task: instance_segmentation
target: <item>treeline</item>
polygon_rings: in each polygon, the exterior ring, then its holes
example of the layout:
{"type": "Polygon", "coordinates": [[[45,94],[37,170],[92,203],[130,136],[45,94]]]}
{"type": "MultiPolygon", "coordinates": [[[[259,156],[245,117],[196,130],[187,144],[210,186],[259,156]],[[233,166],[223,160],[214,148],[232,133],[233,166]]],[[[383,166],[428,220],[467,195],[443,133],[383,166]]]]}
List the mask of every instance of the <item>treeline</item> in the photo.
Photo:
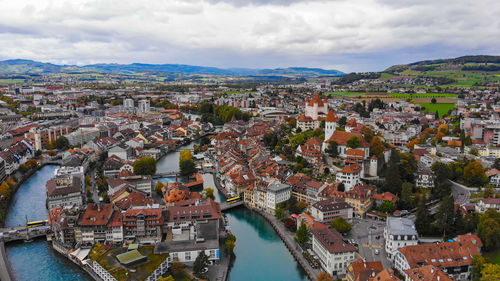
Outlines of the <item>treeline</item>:
{"type": "Polygon", "coordinates": [[[500,65],[470,65],[462,67],[462,70],[467,71],[500,71],[500,65]]]}
{"type": "Polygon", "coordinates": [[[335,85],[336,84],[342,85],[347,84],[363,79],[375,79],[380,78],[381,74],[382,73],[350,73],[339,79],[335,81],[335,85]]]}
{"type": "Polygon", "coordinates": [[[209,122],[216,125],[222,125],[232,120],[233,116],[237,121],[238,120],[248,121],[251,117],[250,113],[243,112],[238,108],[232,106],[224,105],[215,105],[209,102],[205,102],[197,106],[196,110],[201,116],[201,122],[209,122]]]}

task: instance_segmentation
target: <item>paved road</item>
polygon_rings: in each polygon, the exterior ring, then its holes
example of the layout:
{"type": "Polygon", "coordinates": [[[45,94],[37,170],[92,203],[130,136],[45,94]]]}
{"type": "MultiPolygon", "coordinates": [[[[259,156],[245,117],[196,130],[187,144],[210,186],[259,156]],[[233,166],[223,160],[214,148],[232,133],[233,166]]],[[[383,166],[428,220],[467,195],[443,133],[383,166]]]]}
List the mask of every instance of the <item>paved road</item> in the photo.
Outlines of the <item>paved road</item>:
{"type": "Polygon", "coordinates": [[[452,185],[451,188],[452,188],[452,192],[455,203],[456,204],[462,205],[468,203],[470,198],[471,193],[470,188],[452,181],[450,181],[452,185]]]}
{"type": "Polygon", "coordinates": [[[358,253],[364,258],[368,261],[381,261],[385,269],[386,268],[391,268],[392,266],[385,253],[384,246],[385,244],[383,234],[385,223],[386,222],[355,218],[352,224],[353,228],[351,232],[345,237],[348,239],[354,239],[358,244],[358,253]],[[379,254],[375,254],[377,249],[379,254]]]}

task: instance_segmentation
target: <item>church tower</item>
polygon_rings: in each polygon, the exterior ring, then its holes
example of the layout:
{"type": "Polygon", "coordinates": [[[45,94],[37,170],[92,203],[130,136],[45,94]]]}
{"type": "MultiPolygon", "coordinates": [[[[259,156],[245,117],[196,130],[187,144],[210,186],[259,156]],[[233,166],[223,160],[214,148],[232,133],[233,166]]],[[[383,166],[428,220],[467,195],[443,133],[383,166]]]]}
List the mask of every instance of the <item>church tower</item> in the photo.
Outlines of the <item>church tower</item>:
{"type": "Polygon", "coordinates": [[[325,141],[329,140],[335,131],[338,125],[338,120],[333,111],[334,110],[330,110],[328,113],[328,114],[325,121],[325,141]]]}

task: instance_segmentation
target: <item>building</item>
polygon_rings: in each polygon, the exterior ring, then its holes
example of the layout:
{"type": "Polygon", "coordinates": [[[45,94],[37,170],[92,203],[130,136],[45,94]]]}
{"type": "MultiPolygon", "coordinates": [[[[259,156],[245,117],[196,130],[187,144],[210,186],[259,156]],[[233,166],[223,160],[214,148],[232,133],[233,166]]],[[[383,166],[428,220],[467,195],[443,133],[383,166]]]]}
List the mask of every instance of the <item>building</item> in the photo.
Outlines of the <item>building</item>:
{"type": "Polygon", "coordinates": [[[115,211],[112,204],[100,203],[89,203],[78,219],[77,227],[75,227],[75,238],[76,242],[95,244],[96,243],[103,243],[107,242],[114,243],[123,241],[123,232],[122,215],[119,211],[115,211]]]}
{"type": "Polygon", "coordinates": [[[150,101],[148,100],[140,100],[138,104],[138,113],[146,113],[151,111],[150,106],[150,101]]]}
{"type": "Polygon", "coordinates": [[[63,176],[52,179],[46,182],[47,202],[47,206],[49,210],[54,209],[52,208],[57,207],[74,206],[79,207],[83,205],[83,195],[82,184],[80,178],[76,176],[68,175],[70,176],[63,176]]]}
{"type": "Polygon", "coordinates": [[[336,179],[337,181],[342,183],[345,187],[345,191],[349,191],[355,186],[359,184],[361,184],[361,175],[362,169],[360,165],[356,163],[356,164],[347,165],[341,170],[336,173],[336,179]]]}
{"type": "Polygon", "coordinates": [[[126,108],[134,108],[134,100],[129,98],[128,99],[124,99],[123,102],[123,107],[126,108]]]}
{"type": "Polygon", "coordinates": [[[5,166],[5,161],[0,156],[0,182],[4,181],[7,177],[5,166]]]}
{"type": "Polygon", "coordinates": [[[423,169],[425,170],[422,170],[417,173],[416,186],[418,187],[430,189],[434,187],[434,176],[431,170],[427,169],[423,169]]]}
{"type": "Polygon", "coordinates": [[[310,101],[307,97],[305,104],[305,116],[312,118],[314,120],[318,120],[319,118],[323,118],[327,115],[328,111],[328,100],[325,98],[323,101],[319,95],[320,94],[315,94],[311,100],[310,101]]]}
{"type": "Polygon", "coordinates": [[[354,246],[343,241],[340,233],[334,229],[330,228],[318,228],[311,230],[312,236],[312,250],[319,258],[321,266],[324,271],[336,278],[342,278],[347,274],[348,266],[354,261],[356,250],[354,246]]]}
{"type": "Polygon", "coordinates": [[[481,255],[480,250],[483,244],[476,235],[467,234],[459,237],[458,241],[451,242],[435,243],[407,246],[401,248],[396,251],[394,259],[394,266],[396,270],[403,275],[410,269],[420,268],[427,265],[432,265],[438,267],[457,281],[469,280],[474,263],[473,258],[474,255],[481,255]]]}
{"type": "Polygon", "coordinates": [[[375,201],[375,204],[378,208],[384,201],[388,201],[391,202],[395,205],[398,199],[398,196],[393,194],[390,192],[385,192],[381,194],[376,193],[373,197],[375,201]]]}
{"type": "Polygon", "coordinates": [[[164,218],[162,215],[162,210],[158,204],[148,207],[127,209],[123,214],[124,239],[127,240],[137,241],[143,244],[152,244],[160,242],[162,237],[162,226],[164,222],[164,218]]]}
{"type": "Polygon", "coordinates": [[[495,186],[496,187],[500,187],[500,171],[494,168],[485,172],[486,175],[489,179],[489,183],[495,186]]]}
{"type": "Polygon", "coordinates": [[[301,129],[303,131],[314,130],[320,127],[321,120],[317,119],[315,120],[308,116],[306,116],[302,114],[300,114],[297,119],[297,127],[301,129]]]}
{"type": "Polygon", "coordinates": [[[267,201],[266,211],[270,213],[274,214],[274,212],[277,207],[277,205],[290,199],[291,195],[291,186],[287,184],[284,184],[275,182],[275,183],[270,184],[267,188],[266,197],[267,198],[266,203],[267,201]]]}
{"type": "Polygon", "coordinates": [[[71,166],[60,166],[55,170],[54,175],[55,177],[74,176],[79,178],[81,182],[82,186],[82,190],[84,190],[85,186],[85,177],[84,170],[83,166],[69,167],[71,166]]]}
{"type": "Polygon", "coordinates": [[[409,219],[404,218],[388,217],[386,221],[386,225],[384,229],[385,249],[387,255],[389,260],[393,261],[395,253],[399,248],[411,245],[418,245],[418,235],[413,221],[409,219]]]}
{"type": "Polygon", "coordinates": [[[373,194],[375,190],[375,187],[364,184],[365,185],[359,185],[355,186],[352,190],[345,192],[345,202],[349,204],[349,205],[353,207],[354,214],[358,217],[363,217],[372,207],[374,202],[373,198],[373,194]]]}
{"type": "Polygon", "coordinates": [[[66,135],[72,133],[72,127],[68,126],[54,126],[56,127],[44,128],[42,129],[38,127],[34,127],[30,128],[29,132],[25,133],[25,138],[29,139],[33,145],[35,150],[41,150],[47,148],[47,146],[51,141],[55,141],[58,137],[66,135]]]}
{"type": "Polygon", "coordinates": [[[326,223],[330,222],[339,217],[341,217],[348,221],[351,221],[353,216],[353,208],[348,204],[344,201],[334,198],[330,199],[319,201],[315,203],[311,206],[311,214],[317,221],[326,223]]]}
{"type": "Polygon", "coordinates": [[[384,270],[383,266],[381,262],[382,261],[366,262],[364,259],[358,258],[348,267],[347,280],[350,281],[371,281],[376,275],[384,270]]]}
{"type": "Polygon", "coordinates": [[[475,210],[478,212],[482,213],[489,209],[493,209],[497,211],[500,211],[500,198],[482,198],[476,203],[475,210]]]}
{"type": "Polygon", "coordinates": [[[405,281],[454,281],[454,279],[437,267],[432,265],[428,265],[417,268],[409,269],[405,271],[405,281]]]}

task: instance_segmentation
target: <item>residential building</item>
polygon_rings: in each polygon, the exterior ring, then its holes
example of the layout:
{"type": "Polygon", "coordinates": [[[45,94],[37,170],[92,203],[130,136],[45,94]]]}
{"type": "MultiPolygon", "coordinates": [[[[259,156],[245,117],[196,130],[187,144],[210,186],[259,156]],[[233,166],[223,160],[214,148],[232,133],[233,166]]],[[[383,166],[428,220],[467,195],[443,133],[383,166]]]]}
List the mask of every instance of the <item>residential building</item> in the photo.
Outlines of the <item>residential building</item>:
{"type": "Polygon", "coordinates": [[[342,236],[339,232],[332,228],[319,228],[311,230],[312,236],[312,250],[318,257],[323,270],[335,278],[342,278],[347,274],[348,266],[354,261],[356,250],[354,246],[343,241],[342,236]]]}
{"type": "Polygon", "coordinates": [[[55,141],[58,137],[66,135],[72,132],[72,126],[56,126],[54,127],[44,128],[34,127],[30,128],[29,132],[25,133],[25,137],[32,142],[34,146],[34,150],[41,150],[46,148],[50,141],[55,141]]]}
{"type": "Polygon", "coordinates": [[[267,204],[266,209],[267,212],[274,214],[274,212],[277,207],[277,205],[290,199],[291,195],[291,186],[287,184],[277,183],[279,182],[275,182],[270,184],[267,188],[266,196],[267,200],[266,199],[267,204]]]}
{"type": "Polygon", "coordinates": [[[447,273],[443,272],[440,268],[432,265],[427,265],[421,267],[405,270],[405,281],[456,281],[450,277],[447,273]]]}
{"type": "Polygon", "coordinates": [[[311,214],[314,218],[316,220],[320,222],[328,223],[332,221],[337,218],[341,217],[348,221],[351,221],[353,217],[353,208],[348,204],[344,201],[339,199],[333,198],[330,199],[319,201],[315,203],[311,206],[311,214]]]}
{"type": "Polygon", "coordinates": [[[348,165],[346,166],[341,170],[336,173],[336,180],[339,182],[343,183],[345,187],[345,191],[349,191],[355,186],[361,183],[361,175],[362,169],[360,165],[356,163],[354,164],[348,165]]]}
{"type": "Polygon", "coordinates": [[[496,187],[500,187],[500,171],[494,168],[485,172],[486,175],[489,179],[489,183],[495,186],[496,187]]]}
{"type": "Polygon", "coordinates": [[[347,275],[347,281],[370,281],[379,273],[384,270],[382,263],[379,261],[368,262],[363,259],[359,258],[353,262],[349,265],[347,275]]]}
{"type": "Polygon", "coordinates": [[[72,206],[79,207],[83,205],[83,195],[82,184],[80,178],[76,176],[68,175],[54,178],[46,182],[47,202],[47,206],[49,210],[55,207],[59,207],[72,206]]]}
{"type": "Polygon", "coordinates": [[[482,198],[476,203],[475,210],[478,212],[482,213],[489,209],[493,209],[497,211],[500,211],[500,198],[482,198]]]}
{"type": "Polygon", "coordinates": [[[128,99],[124,99],[123,102],[123,107],[126,108],[134,108],[134,101],[133,99],[127,98],[128,99]]]}
{"type": "Polygon", "coordinates": [[[148,100],[140,100],[138,104],[138,113],[146,113],[151,111],[150,106],[150,101],[148,100]]]}
{"type": "Polygon", "coordinates": [[[399,273],[404,275],[407,270],[416,268],[420,268],[427,265],[432,265],[438,267],[446,273],[450,275],[455,281],[469,280],[474,263],[473,256],[481,254],[480,250],[482,246],[480,239],[475,235],[468,234],[460,237],[457,241],[451,242],[434,243],[406,246],[401,248],[396,251],[394,259],[394,267],[399,273]]]}
{"type": "Polygon", "coordinates": [[[417,173],[416,186],[419,187],[423,188],[430,189],[434,187],[434,176],[431,170],[429,169],[424,169],[422,170],[421,170],[417,173]]]}
{"type": "Polygon", "coordinates": [[[366,213],[370,210],[374,202],[373,198],[373,194],[375,191],[375,186],[369,186],[365,184],[356,186],[351,190],[345,192],[345,200],[349,205],[353,207],[354,214],[358,217],[364,217],[366,213]]]}
{"type": "Polygon", "coordinates": [[[162,226],[164,222],[164,218],[162,215],[162,210],[158,204],[152,206],[128,209],[123,214],[123,218],[124,240],[134,240],[144,244],[152,244],[160,242],[162,237],[162,226]]]}
{"type": "Polygon", "coordinates": [[[85,186],[85,180],[84,167],[82,166],[70,167],[72,166],[60,166],[54,171],[54,175],[57,179],[57,177],[74,176],[79,178],[82,185],[82,190],[84,190],[85,186]]]}
{"type": "Polygon", "coordinates": [[[409,219],[404,218],[388,217],[386,221],[386,225],[384,229],[385,249],[387,256],[393,262],[395,253],[399,248],[411,245],[418,245],[418,235],[413,221],[409,219]]]}
{"type": "Polygon", "coordinates": [[[373,197],[375,201],[375,204],[378,208],[384,201],[388,201],[391,202],[395,205],[398,199],[398,196],[393,194],[390,192],[385,192],[381,194],[376,193],[373,197]]]}

